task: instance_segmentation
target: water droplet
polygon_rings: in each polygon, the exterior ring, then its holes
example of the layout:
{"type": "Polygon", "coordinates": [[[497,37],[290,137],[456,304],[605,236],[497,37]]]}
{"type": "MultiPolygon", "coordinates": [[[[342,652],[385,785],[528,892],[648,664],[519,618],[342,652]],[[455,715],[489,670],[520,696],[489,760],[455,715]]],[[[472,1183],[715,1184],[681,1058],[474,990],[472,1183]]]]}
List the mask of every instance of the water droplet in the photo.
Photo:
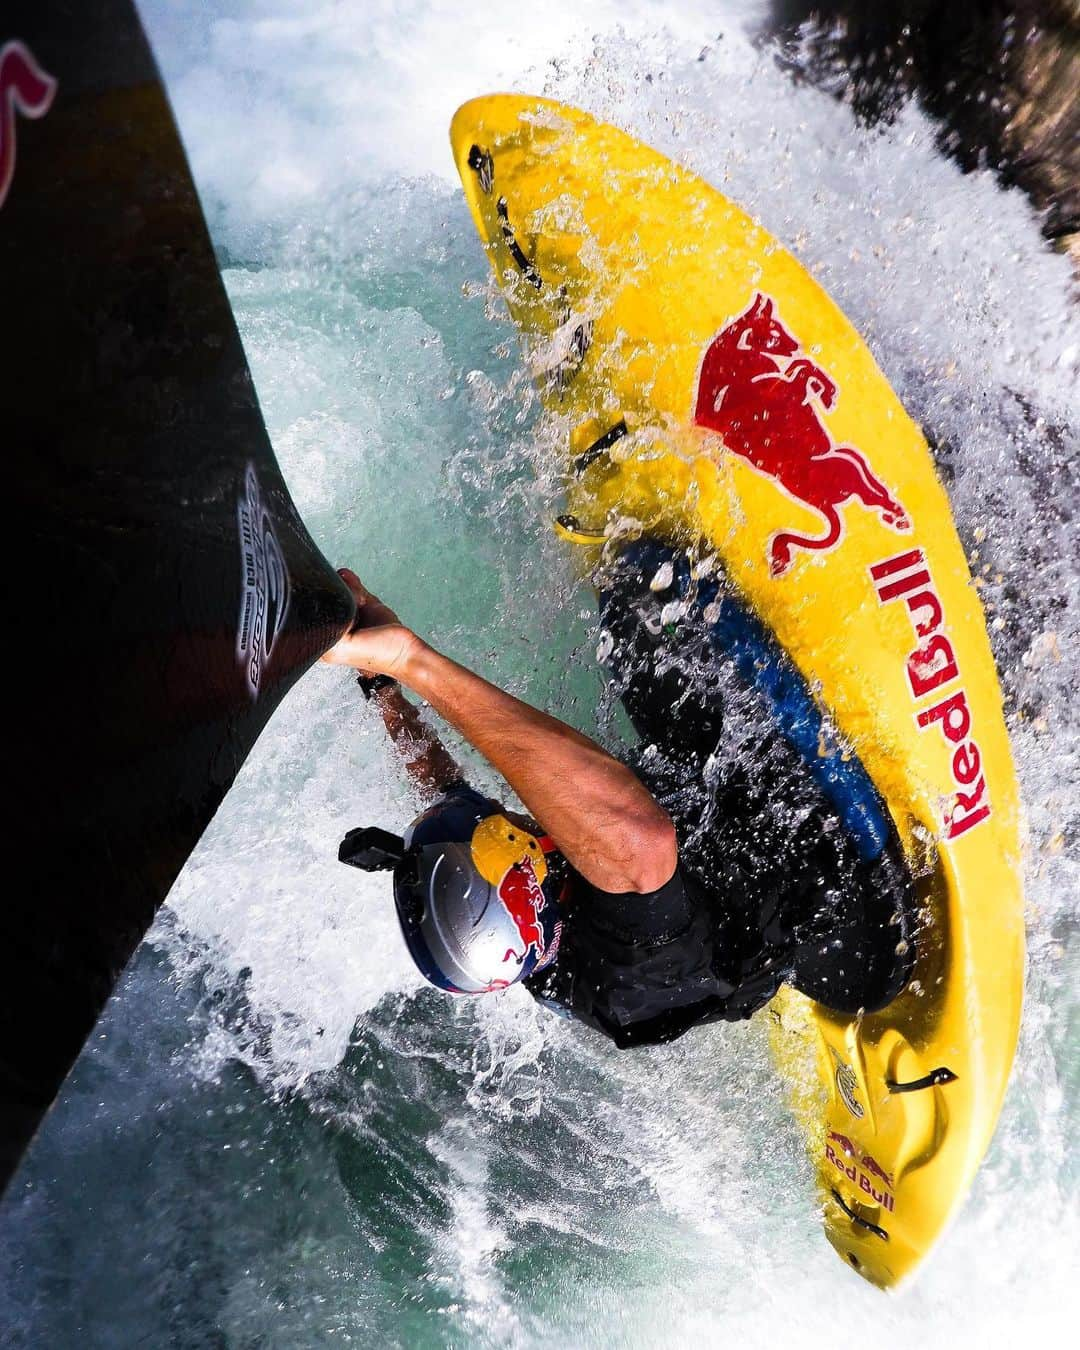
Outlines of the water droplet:
{"type": "Polygon", "coordinates": [[[660,565],[650,584],[650,588],[653,592],[657,592],[668,589],[671,585],[673,580],[673,563],[669,560],[660,565]]]}

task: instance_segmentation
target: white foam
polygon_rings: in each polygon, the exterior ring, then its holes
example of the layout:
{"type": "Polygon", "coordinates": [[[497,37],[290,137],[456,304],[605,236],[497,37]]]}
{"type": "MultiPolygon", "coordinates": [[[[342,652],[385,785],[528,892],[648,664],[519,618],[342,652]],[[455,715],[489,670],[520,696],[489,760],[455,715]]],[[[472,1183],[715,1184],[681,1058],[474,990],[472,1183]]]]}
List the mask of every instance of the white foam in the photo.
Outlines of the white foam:
{"type": "MultiPolygon", "coordinates": [[[[427,174],[453,179],[447,136],[450,114],[476,94],[519,85],[524,74],[581,46],[581,6],[574,0],[555,0],[501,10],[443,0],[369,0],[346,6],[334,0],[258,0],[213,11],[177,0],[142,0],[139,7],[157,51],[203,194],[244,222],[273,220],[307,202],[324,199],[344,183],[427,174]]],[[[672,6],[663,0],[591,0],[587,36],[619,30],[643,35],[660,28],[698,45],[715,30],[714,7],[702,0],[672,6]]]]}

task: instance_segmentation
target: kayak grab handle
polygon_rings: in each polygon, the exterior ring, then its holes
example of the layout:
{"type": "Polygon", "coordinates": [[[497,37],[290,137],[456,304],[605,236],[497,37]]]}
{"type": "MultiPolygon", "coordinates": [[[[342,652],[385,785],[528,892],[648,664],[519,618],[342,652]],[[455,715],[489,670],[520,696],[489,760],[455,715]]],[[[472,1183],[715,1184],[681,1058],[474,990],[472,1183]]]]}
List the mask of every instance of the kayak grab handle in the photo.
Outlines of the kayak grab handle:
{"type": "Polygon", "coordinates": [[[922,1078],[905,1083],[890,1079],[886,1079],[886,1085],[890,1093],[897,1094],[921,1091],[932,1087],[945,1085],[957,1080],[957,1074],[943,1066],[933,1070],[922,1078]]]}
{"type": "Polygon", "coordinates": [[[850,1220],[885,1241],[889,1241],[889,1235],[886,1230],[857,1214],[844,1200],[837,1190],[831,1189],[831,1195],[850,1220]]]}
{"type": "Polygon", "coordinates": [[[581,525],[576,516],[569,514],[564,514],[557,517],[553,523],[553,527],[557,535],[565,541],[574,544],[590,546],[600,546],[604,544],[607,538],[603,530],[599,531],[590,530],[581,525]]]}
{"type": "Polygon", "coordinates": [[[509,219],[506,197],[499,197],[496,204],[503,238],[516,265],[525,279],[539,291],[543,285],[543,280],[539,272],[521,248],[509,219]]]}
{"type": "MultiPolygon", "coordinates": [[[[543,285],[543,280],[539,272],[521,248],[509,219],[508,205],[505,197],[499,196],[496,205],[502,235],[514,261],[523,276],[539,291],[543,285]]],[[[491,193],[494,181],[494,167],[491,152],[475,144],[470,149],[467,160],[468,166],[476,175],[481,188],[487,194],[491,193]]]]}
{"type": "Polygon", "coordinates": [[[617,442],[628,434],[627,424],[623,417],[604,433],[575,458],[573,465],[573,472],[576,477],[580,477],[589,466],[599,458],[617,442]]]}

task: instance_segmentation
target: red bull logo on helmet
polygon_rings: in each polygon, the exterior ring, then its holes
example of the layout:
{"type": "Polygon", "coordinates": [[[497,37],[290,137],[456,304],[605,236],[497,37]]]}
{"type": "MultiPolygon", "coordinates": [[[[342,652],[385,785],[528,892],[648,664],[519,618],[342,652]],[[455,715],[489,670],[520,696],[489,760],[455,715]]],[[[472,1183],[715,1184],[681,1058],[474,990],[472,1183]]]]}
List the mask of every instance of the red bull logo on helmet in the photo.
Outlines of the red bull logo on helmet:
{"type": "Polygon", "coordinates": [[[4,204],[14,176],[16,157],[16,111],[26,118],[35,119],[44,116],[51,106],[58,82],[40,67],[33,55],[21,41],[13,40],[0,47],[0,206],[4,204]]]}
{"type": "Polygon", "coordinates": [[[519,966],[523,964],[532,949],[536,957],[535,971],[549,964],[556,957],[563,924],[557,922],[549,943],[541,917],[547,901],[530,860],[525,858],[509,867],[497,888],[497,895],[512,920],[522,943],[521,951],[512,948],[507,950],[504,960],[515,960],[519,966]]]}
{"type": "Polygon", "coordinates": [[[774,534],[769,543],[770,572],[780,577],[793,564],[795,551],[827,552],[839,545],[845,530],[840,508],[852,499],[880,516],[881,522],[900,532],[911,528],[905,510],[873,472],[861,450],[834,442],[822,416],[835,407],[840,391],[826,372],[802,352],[799,341],[779,319],[774,298],[758,292],[745,312],[721,329],[705,352],[699,373],[694,416],[695,423],[719,434],[728,450],[748,461],[756,471],[772,479],[789,497],[820,514],[825,532],[817,535],[785,530],[774,534]]]}

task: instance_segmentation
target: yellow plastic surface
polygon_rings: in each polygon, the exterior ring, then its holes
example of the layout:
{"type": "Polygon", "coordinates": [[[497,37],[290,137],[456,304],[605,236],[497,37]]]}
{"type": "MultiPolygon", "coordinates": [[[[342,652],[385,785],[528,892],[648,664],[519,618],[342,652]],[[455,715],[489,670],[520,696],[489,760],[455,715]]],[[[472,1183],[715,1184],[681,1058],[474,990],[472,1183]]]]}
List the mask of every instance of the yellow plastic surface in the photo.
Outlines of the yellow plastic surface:
{"type": "MultiPolygon", "coordinates": [[[[728,575],[778,636],[882,792],[916,868],[926,916],[913,983],[887,1010],[851,1021],[787,991],[772,1004],[774,1051],[818,1174],[826,1235],[846,1262],[879,1287],[893,1287],[923,1260],[954,1214],[985,1154],[999,1113],[1017,1040],[1023,990],[1024,948],[1016,782],[981,605],[925,442],[847,319],[798,262],[746,214],[699,178],[623,133],[573,109],[531,97],[497,95],[466,103],[453,120],[451,142],[472,215],[512,314],[527,338],[528,358],[546,405],[567,429],[569,537],[594,548],[596,535],[649,530],[720,558],[728,575]],[[802,486],[732,450],[730,433],[694,424],[706,353],[720,334],[728,344],[755,305],[797,343],[804,379],[804,418],[852,461],[869,467],[875,483],[903,512],[892,516],[828,486],[836,455],[811,464],[802,486]],[[841,534],[831,546],[796,546],[786,560],[778,536],[821,537],[825,518],[808,500],[831,492],[841,534]],[[621,420],[627,431],[575,475],[569,466],[621,420]],[[956,1078],[907,1093],[888,1086],[916,1082],[941,1068],[956,1078]]],[[[773,363],[791,389],[794,368],[784,356],[773,363]]],[[[722,409],[727,391],[710,388],[711,405],[722,409]]]]}

